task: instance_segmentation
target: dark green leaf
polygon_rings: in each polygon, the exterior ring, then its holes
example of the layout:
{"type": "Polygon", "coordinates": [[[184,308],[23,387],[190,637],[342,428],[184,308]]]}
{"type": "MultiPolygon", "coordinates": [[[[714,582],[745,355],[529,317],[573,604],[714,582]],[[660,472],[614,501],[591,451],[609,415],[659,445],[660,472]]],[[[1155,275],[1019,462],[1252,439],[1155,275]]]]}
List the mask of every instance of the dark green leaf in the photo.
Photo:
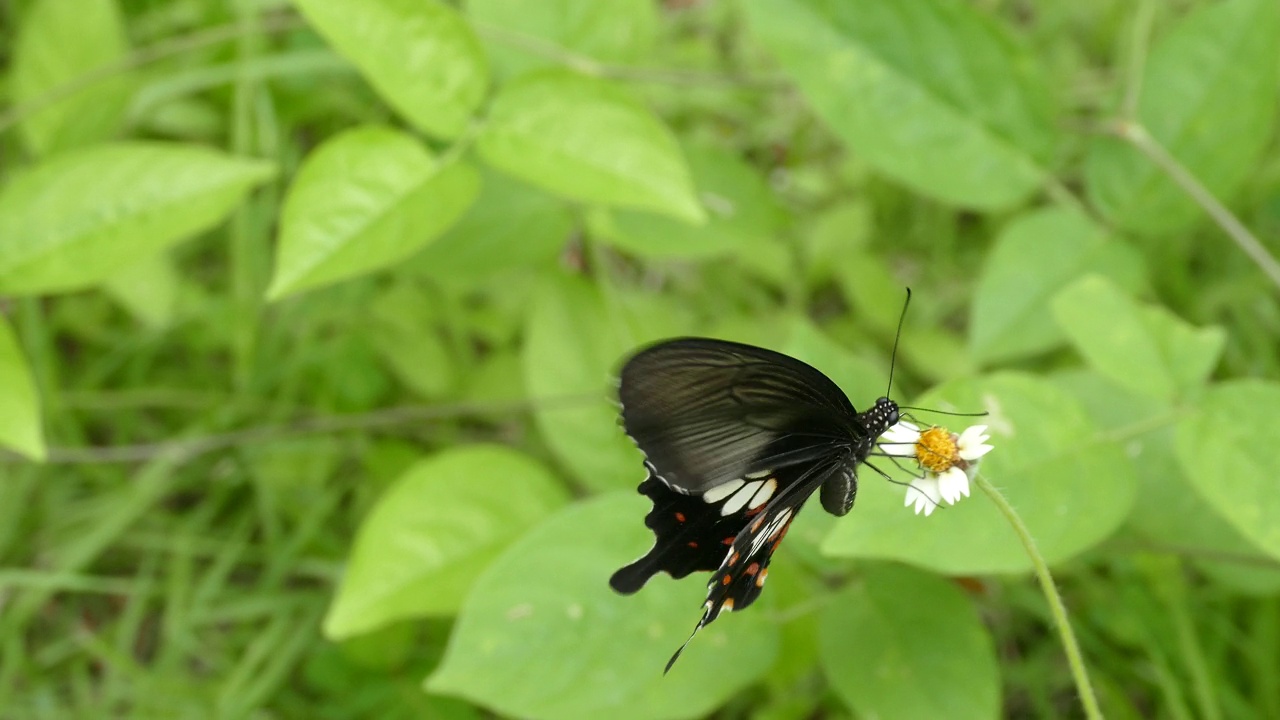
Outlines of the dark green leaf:
{"type": "Polygon", "coordinates": [[[865,0],[856,4],[834,0],[759,0],[745,4],[752,30],[775,55],[831,130],[866,162],[916,190],[954,204],[988,210],[1016,206],[1043,182],[1059,141],[1046,102],[1047,88],[1035,67],[1034,56],[1016,44],[1009,33],[967,3],[950,0],[865,0]]]}

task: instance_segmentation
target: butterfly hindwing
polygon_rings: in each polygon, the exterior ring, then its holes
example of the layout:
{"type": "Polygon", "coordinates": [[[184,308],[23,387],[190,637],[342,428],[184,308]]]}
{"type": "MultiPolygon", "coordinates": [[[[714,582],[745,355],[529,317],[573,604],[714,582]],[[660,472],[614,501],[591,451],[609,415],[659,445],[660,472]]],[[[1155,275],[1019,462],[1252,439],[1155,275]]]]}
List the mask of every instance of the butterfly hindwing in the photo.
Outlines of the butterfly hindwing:
{"type": "Polygon", "coordinates": [[[750,519],[734,539],[708,582],[708,591],[703,614],[688,639],[673,655],[666,666],[668,671],[697,632],[715,620],[721,613],[744,609],[754,602],[763,590],[772,558],[804,503],[828,478],[842,472],[843,458],[835,457],[800,470],[788,483],[789,491],[779,494],[750,519]]]}

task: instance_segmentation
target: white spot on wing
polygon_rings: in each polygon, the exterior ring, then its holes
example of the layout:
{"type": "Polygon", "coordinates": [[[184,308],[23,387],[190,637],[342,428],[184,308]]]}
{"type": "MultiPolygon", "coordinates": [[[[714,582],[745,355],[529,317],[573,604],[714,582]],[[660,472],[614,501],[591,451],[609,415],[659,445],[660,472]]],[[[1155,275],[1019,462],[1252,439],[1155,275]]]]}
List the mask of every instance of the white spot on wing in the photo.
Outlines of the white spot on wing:
{"type": "Polygon", "coordinates": [[[762,486],[754,493],[747,505],[748,509],[755,509],[766,503],[773,495],[777,488],[777,481],[773,477],[763,481],[762,486]]]}
{"type": "Polygon", "coordinates": [[[788,508],[781,512],[764,527],[759,534],[752,538],[752,545],[749,553],[750,557],[756,555],[764,545],[767,542],[779,533],[792,516],[792,510],[788,508]]]}
{"type": "Polygon", "coordinates": [[[771,468],[754,473],[749,473],[744,476],[750,480],[757,480],[771,477],[775,473],[771,468]]]}
{"type": "Polygon", "coordinates": [[[763,485],[763,481],[754,481],[744,485],[728,499],[722,507],[720,513],[724,517],[740,511],[763,485]]]}
{"type": "Polygon", "coordinates": [[[717,503],[732,494],[746,483],[740,479],[735,479],[714,487],[706,491],[703,495],[704,502],[711,504],[717,503]]]}

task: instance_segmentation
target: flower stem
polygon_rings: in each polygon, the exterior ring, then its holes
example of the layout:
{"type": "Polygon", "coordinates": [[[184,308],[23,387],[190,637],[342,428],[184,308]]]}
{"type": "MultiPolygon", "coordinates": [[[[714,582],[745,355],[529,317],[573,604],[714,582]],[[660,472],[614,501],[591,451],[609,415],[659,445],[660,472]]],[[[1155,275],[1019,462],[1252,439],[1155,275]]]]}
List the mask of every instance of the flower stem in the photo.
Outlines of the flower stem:
{"type": "Polygon", "coordinates": [[[1034,570],[1050,606],[1052,616],[1064,646],[1071,672],[1087,717],[1091,720],[1101,720],[1103,716],[1085,666],[1081,652],[1062,600],[1045,561],[1038,550],[1034,539],[1020,517],[1000,492],[980,474],[975,476],[974,482],[993,502],[1014,528],[1032,562],[1034,570]]]}

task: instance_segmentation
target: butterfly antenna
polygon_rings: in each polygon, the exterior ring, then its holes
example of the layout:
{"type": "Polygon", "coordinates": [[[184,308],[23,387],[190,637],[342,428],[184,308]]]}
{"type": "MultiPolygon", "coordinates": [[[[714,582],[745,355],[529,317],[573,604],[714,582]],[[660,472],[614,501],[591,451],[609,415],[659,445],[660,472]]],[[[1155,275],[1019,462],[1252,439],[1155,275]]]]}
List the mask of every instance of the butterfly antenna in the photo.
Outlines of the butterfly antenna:
{"type": "Polygon", "coordinates": [[[912,406],[899,405],[900,410],[916,410],[944,415],[962,417],[982,417],[991,414],[987,411],[963,413],[965,412],[955,412],[912,406]]]}
{"type": "Polygon", "coordinates": [[[888,397],[891,391],[894,371],[896,364],[896,354],[905,318],[906,313],[911,297],[911,291],[909,287],[906,290],[906,296],[895,335],[895,341],[891,355],[891,359],[889,381],[885,396],[888,397]]]}

